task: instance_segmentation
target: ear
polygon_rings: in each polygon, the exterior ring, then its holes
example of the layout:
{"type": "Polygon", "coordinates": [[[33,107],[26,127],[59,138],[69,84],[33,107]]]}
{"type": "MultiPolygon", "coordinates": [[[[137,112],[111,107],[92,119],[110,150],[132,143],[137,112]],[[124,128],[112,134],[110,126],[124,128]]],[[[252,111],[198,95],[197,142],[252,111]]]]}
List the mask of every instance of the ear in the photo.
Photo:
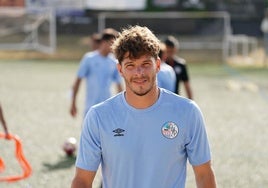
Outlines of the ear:
{"type": "Polygon", "coordinates": [[[160,70],[161,62],[161,59],[158,57],[156,60],[156,64],[157,68],[156,66],[157,70],[157,74],[160,70]]]}
{"type": "Polygon", "coordinates": [[[117,69],[121,76],[123,76],[122,69],[122,65],[119,63],[117,63],[117,69]]]}

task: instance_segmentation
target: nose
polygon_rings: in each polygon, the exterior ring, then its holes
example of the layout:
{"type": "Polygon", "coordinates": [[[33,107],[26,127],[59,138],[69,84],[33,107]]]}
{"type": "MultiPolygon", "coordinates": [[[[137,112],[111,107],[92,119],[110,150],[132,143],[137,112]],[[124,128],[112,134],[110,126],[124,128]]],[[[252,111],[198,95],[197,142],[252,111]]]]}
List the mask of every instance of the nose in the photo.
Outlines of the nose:
{"type": "Polygon", "coordinates": [[[144,71],[144,70],[141,66],[137,66],[135,70],[135,74],[138,75],[143,75],[144,71]]]}

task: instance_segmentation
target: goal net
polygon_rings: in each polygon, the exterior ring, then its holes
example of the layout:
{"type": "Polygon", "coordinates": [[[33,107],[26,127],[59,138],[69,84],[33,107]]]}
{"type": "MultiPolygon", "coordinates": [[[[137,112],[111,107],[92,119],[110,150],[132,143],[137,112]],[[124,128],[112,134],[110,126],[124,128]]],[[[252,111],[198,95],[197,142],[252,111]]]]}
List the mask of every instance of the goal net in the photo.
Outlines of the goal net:
{"type": "Polygon", "coordinates": [[[239,66],[264,66],[265,64],[265,52],[258,47],[258,41],[256,37],[249,36],[242,34],[239,34],[235,35],[231,35],[228,40],[228,44],[229,46],[228,50],[228,54],[226,62],[229,64],[239,66]]]}
{"type": "Polygon", "coordinates": [[[54,12],[50,9],[41,9],[33,8],[35,9],[15,8],[7,8],[1,7],[0,10],[0,50],[34,50],[39,51],[45,53],[53,53],[56,48],[56,25],[54,12]]]}
{"type": "Polygon", "coordinates": [[[161,39],[168,35],[173,35],[179,39],[180,45],[180,49],[195,50],[201,49],[214,50],[222,50],[222,58],[225,59],[228,54],[228,39],[231,31],[230,20],[230,15],[226,12],[104,12],[98,14],[98,30],[100,31],[107,27],[112,27],[119,30],[129,25],[134,25],[138,24],[142,26],[146,26],[150,29],[161,39]]]}

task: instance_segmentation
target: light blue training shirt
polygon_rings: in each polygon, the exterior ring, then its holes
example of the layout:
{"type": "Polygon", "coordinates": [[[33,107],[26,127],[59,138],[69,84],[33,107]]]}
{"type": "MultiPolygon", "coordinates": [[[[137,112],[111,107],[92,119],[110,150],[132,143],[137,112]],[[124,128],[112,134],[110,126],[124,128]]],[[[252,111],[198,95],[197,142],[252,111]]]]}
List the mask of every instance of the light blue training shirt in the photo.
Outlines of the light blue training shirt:
{"type": "Polygon", "coordinates": [[[160,96],[156,103],[145,109],[135,109],[126,102],[123,92],[91,108],[85,118],[81,135],[79,150],[76,162],[76,166],[82,169],[92,171],[96,171],[100,163],[102,164],[103,184],[103,188],[185,188],[187,158],[192,165],[200,165],[207,162],[211,159],[210,150],[202,114],[196,103],[190,100],[179,96],[165,89],[160,89],[160,96]]]}
{"type": "Polygon", "coordinates": [[[160,70],[157,75],[157,78],[158,86],[162,88],[166,89],[170,91],[175,92],[176,76],[174,69],[171,66],[164,62],[161,62],[160,69],[160,70]]]}
{"type": "Polygon", "coordinates": [[[111,88],[112,82],[119,83],[121,82],[121,77],[116,67],[117,60],[111,54],[106,57],[102,56],[98,51],[93,51],[85,54],[80,63],[79,70],[78,68],[77,76],[82,79],[82,78],[86,78],[86,99],[85,112],[87,112],[90,107],[105,100],[111,96],[111,88]]]}

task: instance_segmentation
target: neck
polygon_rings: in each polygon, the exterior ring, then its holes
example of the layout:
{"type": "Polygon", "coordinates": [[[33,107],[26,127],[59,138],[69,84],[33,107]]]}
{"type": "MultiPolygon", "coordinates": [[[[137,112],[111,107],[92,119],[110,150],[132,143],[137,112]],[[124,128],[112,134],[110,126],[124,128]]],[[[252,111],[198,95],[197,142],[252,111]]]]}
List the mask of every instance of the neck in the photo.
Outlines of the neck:
{"type": "Polygon", "coordinates": [[[135,108],[139,109],[143,109],[147,108],[151,106],[158,100],[160,91],[156,85],[151,91],[146,94],[141,96],[134,93],[127,88],[126,87],[125,97],[128,104],[135,108]]]}
{"type": "Polygon", "coordinates": [[[109,52],[108,52],[104,50],[101,50],[100,48],[99,52],[101,55],[105,57],[108,56],[109,52]]]}
{"type": "Polygon", "coordinates": [[[110,50],[106,48],[108,47],[104,44],[106,43],[102,43],[99,47],[99,49],[98,50],[101,55],[105,57],[110,53],[110,50]]]}
{"type": "Polygon", "coordinates": [[[173,67],[174,65],[174,59],[170,58],[166,60],[166,63],[171,66],[173,67]]]}

